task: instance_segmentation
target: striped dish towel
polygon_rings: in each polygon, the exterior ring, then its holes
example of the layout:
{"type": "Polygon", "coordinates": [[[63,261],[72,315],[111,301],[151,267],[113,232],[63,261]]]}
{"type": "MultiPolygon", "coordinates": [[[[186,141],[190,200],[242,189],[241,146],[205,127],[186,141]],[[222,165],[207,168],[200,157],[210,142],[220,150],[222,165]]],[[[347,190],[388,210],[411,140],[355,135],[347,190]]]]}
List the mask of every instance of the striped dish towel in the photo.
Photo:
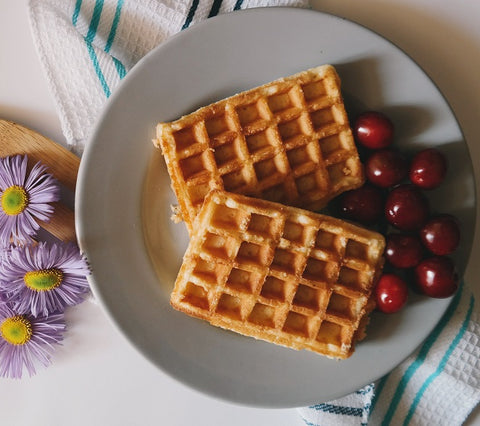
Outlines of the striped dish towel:
{"type": "Polygon", "coordinates": [[[308,6],[308,0],[34,0],[30,0],[29,7],[33,38],[50,86],[66,140],[73,150],[81,155],[95,120],[108,97],[130,69],[148,52],[174,34],[206,18],[240,9],[265,6],[308,6]]]}
{"type": "MultiPolygon", "coordinates": [[[[260,6],[308,6],[308,0],[58,0],[30,0],[29,7],[33,37],[52,92],[65,136],[72,149],[81,155],[94,122],[105,102],[128,72],[145,54],[172,35],[206,18],[234,10],[260,6]]],[[[306,424],[328,426],[332,425],[389,424],[453,425],[461,423],[479,400],[480,374],[478,360],[480,353],[478,338],[480,331],[476,315],[473,311],[473,298],[468,290],[462,288],[455,297],[450,308],[437,328],[420,349],[399,367],[381,380],[341,399],[298,409],[306,424]]]]}

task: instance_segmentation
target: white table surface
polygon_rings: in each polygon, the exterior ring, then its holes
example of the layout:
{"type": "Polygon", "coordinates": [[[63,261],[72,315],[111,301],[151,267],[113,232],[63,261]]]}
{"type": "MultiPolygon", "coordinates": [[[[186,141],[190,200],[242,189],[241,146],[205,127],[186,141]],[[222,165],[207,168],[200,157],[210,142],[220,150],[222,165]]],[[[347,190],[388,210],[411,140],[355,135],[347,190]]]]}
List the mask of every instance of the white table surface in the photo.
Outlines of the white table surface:
{"type": "MultiPolygon", "coordinates": [[[[295,409],[274,410],[244,407],[222,402],[187,388],[154,367],[139,354],[114,327],[99,306],[89,301],[67,311],[68,330],[63,346],[56,351],[53,365],[46,369],[41,368],[35,377],[18,380],[0,380],[0,425],[48,426],[63,425],[234,425],[295,426],[304,424],[295,409]]],[[[403,49],[431,76],[452,106],[462,127],[470,149],[477,177],[480,171],[480,33],[480,2],[469,0],[311,0],[314,8],[339,15],[360,23],[386,37],[403,49]]],[[[12,120],[31,128],[62,144],[66,142],[32,41],[27,12],[27,0],[0,0],[0,118],[12,120]]],[[[473,286],[480,272],[480,262],[471,261],[466,274],[467,281],[473,286]]],[[[468,421],[467,425],[480,425],[480,409],[476,409],[468,421]]],[[[476,239],[471,259],[478,259],[480,245],[476,239]]],[[[480,289],[473,289],[480,301],[480,289]]]]}

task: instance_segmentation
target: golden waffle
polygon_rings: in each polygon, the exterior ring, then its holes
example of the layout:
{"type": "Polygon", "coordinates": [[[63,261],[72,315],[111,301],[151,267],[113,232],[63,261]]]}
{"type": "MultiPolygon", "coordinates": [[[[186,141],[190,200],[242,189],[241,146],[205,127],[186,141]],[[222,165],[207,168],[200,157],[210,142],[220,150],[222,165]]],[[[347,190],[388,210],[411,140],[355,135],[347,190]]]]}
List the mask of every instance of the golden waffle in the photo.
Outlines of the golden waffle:
{"type": "Polygon", "coordinates": [[[195,317],[204,319],[214,325],[246,335],[296,349],[307,349],[334,358],[347,358],[353,351],[355,341],[363,337],[368,315],[372,308],[371,290],[382,270],[385,239],[381,235],[335,218],[267,201],[221,191],[213,191],[207,196],[198,218],[171,296],[171,303],[174,308],[195,317]]]}
{"type": "Polygon", "coordinates": [[[161,147],[180,207],[181,217],[185,220],[190,233],[195,218],[207,193],[211,190],[218,189],[247,195],[312,210],[318,210],[339,193],[361,186],[364,181],[363,169],[359,160],[340,91],[340,80],[333,66],[323,65],[236,95],[202,108],[171,123],[159,123],[157,127],[157,138],[154,142],[157,147],[161,147]]]}

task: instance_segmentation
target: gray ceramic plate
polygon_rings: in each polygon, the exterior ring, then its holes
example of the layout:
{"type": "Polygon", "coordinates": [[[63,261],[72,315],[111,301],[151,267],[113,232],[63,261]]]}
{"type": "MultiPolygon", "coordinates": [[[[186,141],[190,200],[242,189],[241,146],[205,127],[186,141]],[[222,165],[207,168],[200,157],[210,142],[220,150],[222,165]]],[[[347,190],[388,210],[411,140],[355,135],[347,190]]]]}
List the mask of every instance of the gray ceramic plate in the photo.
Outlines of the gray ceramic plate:
{"type": "Polygon", "coordinates": [[[338,362],[306,351],[298,352],[224,331],[174,311],[169,305],[169,297],[187,242],[185,226],[170,222],[170,204],[175,202],[163,162],[151,144],[156,122],[174,119],[203,105],[251,87],[318,65],[328,63],[335,65],[342,79],[347,109],[352,115],[366,109],[381,110],[389,114],[397,126],[396,143],[401,149],[408,150],[437,145],[450,159],[450,171],[445,185],[429,194],[436,210],[457,214],[462,222],[464,239],[456,257],[460,271],[464,272],[473,236],[475,201],[473,176],[467,147],[451,110],[433,83],[413,61],[392,44],[367,29],[342,19],[310,10],[270,8],[239,12],[210,19],[179,34],[155,50],[134,67],[111,98],[98,123],[82,160],[77,196],[77,229],[80,243],[93,267],[91,283],[94,292],[109,315],[136,348],[161,369],[183,382],[205,393],[244,404],[271,407],[301,406],[338,397],[356,389],[385,374],[412,352],[422,342],[442,316],[450,301],[413,297],[404,312],[389,316],[374,314],[367,338],[350,359],[338,362]],[[145,184],[149,200],[141,204],[145,184]],[[146,245],[153,249],[153,262],[149,257],[146,245]],[[155,167],[147,173],[152,160],[155,167]]]}

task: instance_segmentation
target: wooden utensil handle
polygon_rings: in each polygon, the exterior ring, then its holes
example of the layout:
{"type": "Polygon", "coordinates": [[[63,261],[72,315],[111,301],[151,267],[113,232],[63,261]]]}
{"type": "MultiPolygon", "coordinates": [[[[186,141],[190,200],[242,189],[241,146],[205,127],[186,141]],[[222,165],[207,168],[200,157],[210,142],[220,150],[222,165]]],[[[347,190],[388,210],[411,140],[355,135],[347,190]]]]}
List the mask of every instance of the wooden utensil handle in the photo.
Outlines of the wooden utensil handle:
{"type": "MultiPolygon", "coordinates": [[[[80,160],[77,156],[60,145],[40,134],[18,124],[5,120],[0,120],[0,158],[19,154],[28,156],[28,164],[30,168],[36,163],[40,162],[48,167],[48,171],[68,190],[74,193],[80,160]]],[[[49,222],[38,221],[41,227],[62,241],[76,241],[74,217],[74,212],[61,200],[53,204],[55,211],[49,222]]]]}
{"type": "Polygon", "coordinates": [[[55,237],[63,241],[76,241],[75,225],[74,212],[63,204],[59,202],[51,204],[56,208],[53,215],[49,222],[39,221],[40,226],[55,237]]]}

